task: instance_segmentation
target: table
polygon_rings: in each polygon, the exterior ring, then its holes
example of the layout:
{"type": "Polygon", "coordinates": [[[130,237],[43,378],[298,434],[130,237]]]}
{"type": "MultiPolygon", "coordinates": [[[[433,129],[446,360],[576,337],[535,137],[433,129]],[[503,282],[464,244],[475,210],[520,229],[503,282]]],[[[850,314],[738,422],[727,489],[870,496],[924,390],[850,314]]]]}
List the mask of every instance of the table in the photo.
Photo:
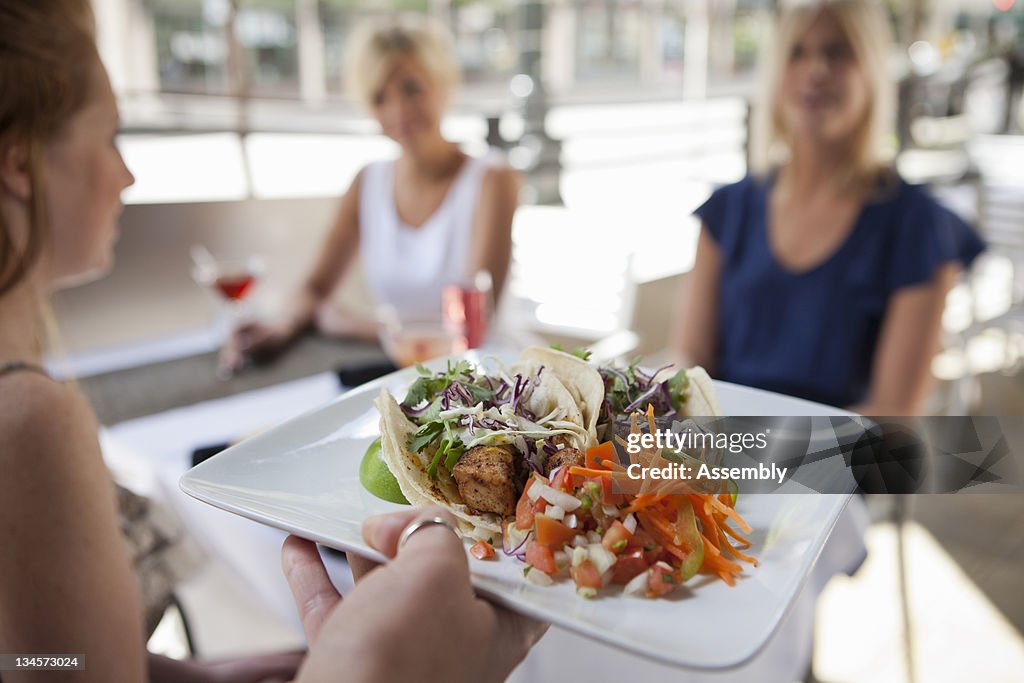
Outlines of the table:
{"type": "MultiPolygon", "coordinates": [[[[124,422],[105,429],[102,435],[105,456],[116,477],[131,479],[140,492],[164,501],[180,516],[201,547],[224,562],[247,590],[299,636],[302,628],[280,569],[280,546],[285,534],[201,503],[182,493],[176,482],[189,466],[191,451],[197,446],[226,441],[285,420],[336,397],[340,389],[334,373],[321,374],[124,422]]],[[[729,682],[792,681],[802,679],[811,657],[815,598],[832,575],[855,568],[864,557],[863,534],[867,524],[866,512],[856,497],[843,515],[793,609],[763,653],[748,666],[726,674],[686,672],[643,660],[554,627],[510,678],[514,683],[553,680],[621,681],[627,679],[729,682]]],[[[325,560],[333,580],[343,594],[352,588],[351,576],[341,555],[325,552],[325,560]]]]}
{"type": "MultiPolygon", "coordinates": [[[[310,334],[303,337],[271,364],[249,368],[227,380],[218,380],[215,375],[217,355],[217,344],[202,352],[167,358],[173,352],[165,352],[163,359],[136,367],[114,369],[83,377],[80,371],[74,372],[102,424],[109,425],[186,406],[192,406],[211,399],[220,398],[267,387],[333,370],[340,366],[386,362],[387,358],[379,346],[372,343],[326,337],[318,334],[310,334]]],[[[117,359],[121,361],[133,352],[116,351],[117,359]]],[[[106,369],[101,358],[92,363],[106,369]]],[[[59,359],[53,366],[58,372],[62,365],[59,359]]],[[[76,359],[71,359],[72,370],[76,370],[76,359]]]]}

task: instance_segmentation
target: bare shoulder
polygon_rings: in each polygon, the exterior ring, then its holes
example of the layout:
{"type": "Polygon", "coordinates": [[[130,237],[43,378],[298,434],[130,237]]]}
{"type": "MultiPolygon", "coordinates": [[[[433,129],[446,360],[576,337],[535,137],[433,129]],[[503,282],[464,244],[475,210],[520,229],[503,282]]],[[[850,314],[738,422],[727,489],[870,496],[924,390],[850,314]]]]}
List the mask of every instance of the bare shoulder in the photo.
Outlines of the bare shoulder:
{"type": "Polygon", "coordinates": [[[352,179],[346,191],[343,196],[343,200],[347,202],[358,202],[361,186],[363,182],[363,179],[367,171],[368,166],[364,166],[358,171],[352,179]]]}
{"type": "Polygon", "coordinates": [[[482,192],[504,195],[513,192],[517,192],[521,182],[521,175],[517,170],[505,163],[500,163],[489,166],[484,175],[482,183],[482,192]]]}
{"type": "Polygon", "coordinates": [[[351,181],[348,188],[342,196],[339,205],[339,211],[344,216],[354,217],[357,215],[359,208],[361,189],[368,166],[363,166],[355,175],[351,181]]]}
{"type": "Polygon", "coordinates": [[[358,193],[364,178],[369,168],[369,164],[362,167],[354,176],[349,186],[349,192],[358,193]]]}
{"type": "MultiPolygon", "coordinates": [[[[4,397],[0,402],[0,464],[7,466],[31,457],[34,461],[66,458],[71,451],[96,442],[96,420],[85,399],[77,389],[34,373],[24,372],[7,376],[2,379],[4,397]]],[[[74,467],[76,458],[68,458],[66,465],[74,467]]],[[[15,472],[24,468],[14,467],[15,472]]]]}

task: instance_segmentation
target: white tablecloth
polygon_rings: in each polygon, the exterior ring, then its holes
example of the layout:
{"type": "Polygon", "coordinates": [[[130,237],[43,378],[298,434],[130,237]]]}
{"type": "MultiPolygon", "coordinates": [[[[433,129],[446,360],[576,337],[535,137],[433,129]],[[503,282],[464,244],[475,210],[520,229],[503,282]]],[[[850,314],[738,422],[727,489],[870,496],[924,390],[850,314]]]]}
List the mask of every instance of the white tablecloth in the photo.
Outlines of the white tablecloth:
{"type": "MultiPolygon", "coordinates": [[[[327,373],[293,382],[133,420],[104,429],[101,438],[108,465],[121,482],[172,507],[205,553],[218,558],[235,574],[241,586],[300,636],[303,630],[280,568],[280,547],[286,534],[199,502],[180,491],[177,480],[191,465],[191,453],[197,447],[230,441],[284,421],[337,397],[339,388],[335,375],[327,373]]],[[[815,599],[827,581],[837,573],[855,568],[864,557],[863,535],[868,523],[863,505],[855,498],[841,517],[808,582],[791,611],[763,652],[746,667],[727,673],[690,672],[659,665],[553,627],[509,680],[519,683],[543,681],[697,681],[770,683],[802,680],[811,658],[815,599]]],[[[352,588],[351,574],[341,556],[331,553],[324,555],[332,578],[343,594],[352,588]]]]}

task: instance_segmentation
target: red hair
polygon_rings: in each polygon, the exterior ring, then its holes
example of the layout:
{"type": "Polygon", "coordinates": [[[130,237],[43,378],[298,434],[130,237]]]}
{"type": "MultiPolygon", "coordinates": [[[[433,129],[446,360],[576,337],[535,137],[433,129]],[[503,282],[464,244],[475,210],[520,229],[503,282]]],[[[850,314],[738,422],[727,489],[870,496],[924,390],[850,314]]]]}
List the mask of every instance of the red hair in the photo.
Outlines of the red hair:
{"type": "Polygon", "coordinates": [[[86,103],[95,78],[95,67],[99,59],[95,43],[95,22],[88,0],[0,0],[0,151],[1,155],[13,145],[27,144],[31,190],[28,233],[19,236],[0,218],[0,296],[12,289],[24,279],[41,252],[47,223],[46,210],[46,186],[43,168],[44,147],[86,103]]]}

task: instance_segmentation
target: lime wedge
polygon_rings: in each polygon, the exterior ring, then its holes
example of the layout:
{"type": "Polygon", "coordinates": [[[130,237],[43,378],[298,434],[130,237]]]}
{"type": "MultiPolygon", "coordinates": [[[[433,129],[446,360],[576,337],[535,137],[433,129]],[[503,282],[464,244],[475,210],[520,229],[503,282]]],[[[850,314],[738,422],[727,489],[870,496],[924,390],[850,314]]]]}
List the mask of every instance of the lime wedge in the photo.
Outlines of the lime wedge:
{"type": "Polygon", "coordinates": [[[394,503],[408,505],[409,503],[403,494],[396,479],[387,466],[381,455],[381,441],[379,437],[369,446],[360,464],[359,475],[360,482],[371,493],[381,499],[394,503]]]}

